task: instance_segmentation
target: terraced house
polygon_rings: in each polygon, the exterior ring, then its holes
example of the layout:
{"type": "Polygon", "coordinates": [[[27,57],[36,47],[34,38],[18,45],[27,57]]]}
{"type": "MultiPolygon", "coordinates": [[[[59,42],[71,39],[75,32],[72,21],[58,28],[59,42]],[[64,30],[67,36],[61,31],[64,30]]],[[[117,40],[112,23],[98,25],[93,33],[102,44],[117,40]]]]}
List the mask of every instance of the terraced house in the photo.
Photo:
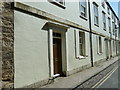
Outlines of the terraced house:
{"type": "MultiPolygon", "coordinates": [[[[15,88],[30,87],[35,87],[46,84],[50,78],[58,75],[66,77],[70,75],[78,72],[82,70],[90,67],[94,67],[95,64],[108,60],[115,57],[120,54],[119,50],[120,42],[119,32],[119,28],[118,24],[119,20],[117,16],[110,5],[106,0],[76,0],[72,1],[68,0],[36,0],[33,2],[29,2],[29,0],[24,1],[22,0],[16,0],[13,2],[0,2],[1,9],[1,19],[2,21],[0,33],[0,38],[1,46],[0,57],[2,61],[2,83],[9,82],[11,86],[15,88]]],[[[8,87],[6,83],[3,87],[8,87]]]]}

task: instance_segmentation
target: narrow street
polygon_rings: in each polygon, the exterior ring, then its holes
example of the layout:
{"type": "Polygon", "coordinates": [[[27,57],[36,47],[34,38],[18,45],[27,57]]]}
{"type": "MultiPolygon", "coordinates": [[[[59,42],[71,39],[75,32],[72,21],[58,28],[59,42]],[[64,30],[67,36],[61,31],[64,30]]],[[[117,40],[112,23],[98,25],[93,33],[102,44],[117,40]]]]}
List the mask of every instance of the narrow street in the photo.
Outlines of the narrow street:
{"type": "Polygon", "coordinates": [[[120,88],[120,82],[119,84],[120,80],[119,76],[120,72],[120,61],[119,61],[115,63],[104,70],[98,74],[87,81],[80,85],[76,87],[76,89],[79,88],[99,88],[97,89],[102,88],[112,88],[116,89],[120,88]]]}
{"type": "Polygon", "coordinates": [[[120,82],[119,84],[120,80],[118,76],[120,72],[120,68],[119,70],[120,66],[119,68],[117,67],[116,67],[112,70],[106,75],[98,82],[91,88],[118,88],[120,85],[119,86],[120,82]]]}

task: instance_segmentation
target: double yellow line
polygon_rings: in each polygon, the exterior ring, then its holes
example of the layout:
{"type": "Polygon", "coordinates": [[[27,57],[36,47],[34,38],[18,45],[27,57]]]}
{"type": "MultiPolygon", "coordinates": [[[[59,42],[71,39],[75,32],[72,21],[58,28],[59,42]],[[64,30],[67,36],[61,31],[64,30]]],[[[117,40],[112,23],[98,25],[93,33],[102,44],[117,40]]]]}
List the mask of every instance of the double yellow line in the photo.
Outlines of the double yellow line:
{"type": "Polygon", "coordinates": [[[117,67],[112,70],[106,75],[98,82],[91,88],[97,88],[101,86],[112,74],[116,71],[118,67],[117,67]]]}

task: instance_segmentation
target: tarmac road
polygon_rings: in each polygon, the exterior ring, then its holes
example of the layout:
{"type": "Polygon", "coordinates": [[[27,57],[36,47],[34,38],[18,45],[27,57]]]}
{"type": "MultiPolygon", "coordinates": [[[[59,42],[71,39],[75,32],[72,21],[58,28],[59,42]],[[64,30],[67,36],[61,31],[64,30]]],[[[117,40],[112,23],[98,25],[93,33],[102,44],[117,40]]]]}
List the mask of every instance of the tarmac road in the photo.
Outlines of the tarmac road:
{"type": "Polygon", "coordinates": [[[91,88],[119,88],[120,90],[120,79],[119,74],[120,76],[120,65],[118,69],[118,67],[116,67],[112,70],[98,82],[91,88]]]}

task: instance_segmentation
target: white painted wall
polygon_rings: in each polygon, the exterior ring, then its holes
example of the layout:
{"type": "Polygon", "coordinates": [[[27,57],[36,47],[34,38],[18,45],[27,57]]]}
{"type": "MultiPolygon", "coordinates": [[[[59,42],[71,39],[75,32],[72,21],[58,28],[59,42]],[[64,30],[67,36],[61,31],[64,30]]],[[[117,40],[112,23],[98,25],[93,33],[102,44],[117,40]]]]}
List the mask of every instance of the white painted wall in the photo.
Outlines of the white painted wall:
{"type": "Polygon", "coordinates": [[[15,42],[14,49],[14,59],[15,71],[14,84],[15,88],[17,88],[29,85],[34,83],[45,79],[49,77],[49,73],[48,56],[48,32],[44,30],[41,29],[44,25],[46,21],[40,19],[23,13],[16,11],[14,13],[14,23],[15,21],[14,30],[14,44],[15,42]]]}

